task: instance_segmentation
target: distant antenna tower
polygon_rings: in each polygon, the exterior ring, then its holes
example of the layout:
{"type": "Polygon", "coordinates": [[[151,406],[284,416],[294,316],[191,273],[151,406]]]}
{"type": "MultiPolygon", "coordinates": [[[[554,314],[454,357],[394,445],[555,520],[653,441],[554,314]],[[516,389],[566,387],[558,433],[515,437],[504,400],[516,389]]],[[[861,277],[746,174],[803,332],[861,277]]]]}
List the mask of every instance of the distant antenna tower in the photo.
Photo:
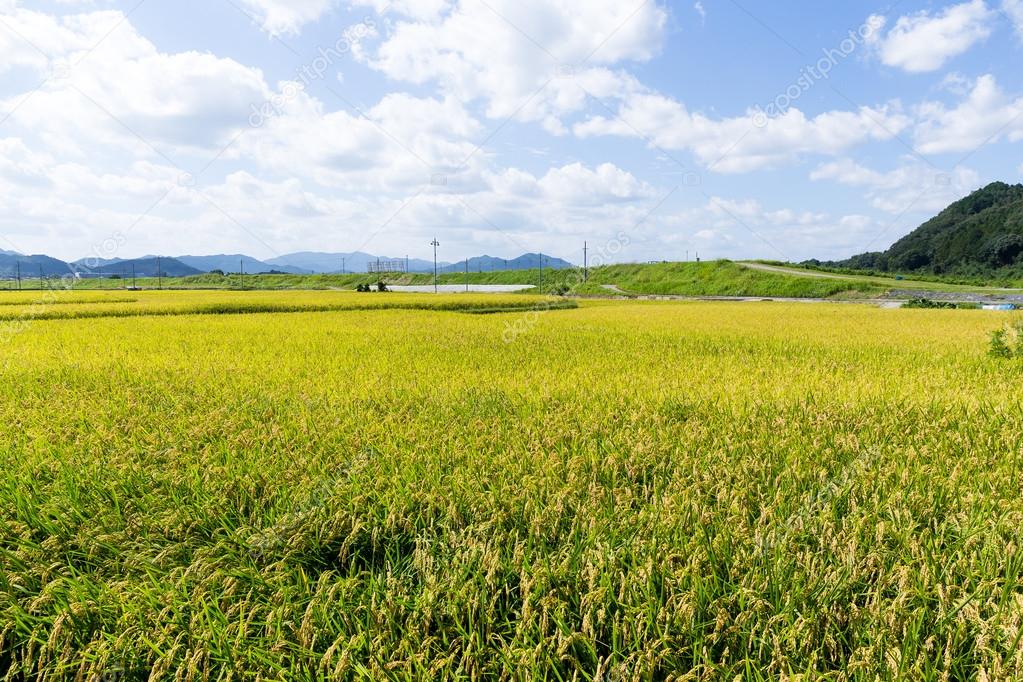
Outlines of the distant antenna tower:
{"type": "Polygon", "coordinates": [[[435,237],[430,244],[433,246],[434,252],[434,279],[435,293],[439,292],[438,291],[438,278],[437,255],[437,248],[440,244],[435,237]]]}

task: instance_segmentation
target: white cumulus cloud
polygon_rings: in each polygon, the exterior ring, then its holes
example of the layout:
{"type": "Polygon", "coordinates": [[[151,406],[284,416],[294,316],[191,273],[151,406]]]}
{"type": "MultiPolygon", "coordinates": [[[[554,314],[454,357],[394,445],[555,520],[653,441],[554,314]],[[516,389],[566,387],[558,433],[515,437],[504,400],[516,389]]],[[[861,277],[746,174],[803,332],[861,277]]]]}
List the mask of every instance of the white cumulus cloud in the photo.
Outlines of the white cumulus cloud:
{"type": "Polygon", "coordinates": [[[1023,41],[1023,0],[1003,0],[1002,5],[1002,9],[1014,25],[1018,37],[1023,41]]]}
{"type": "Polygon", "coordinates": [[[1005,94],[999,86],[994,76],[989,74],[978,78],[972,89],[956,107],[950,108],[939,102],[929,102],[918,106],[918,123],[914,133],[915,140],[918,150],[925,154],[951,152],[972,152],[984,145],[1007,139],[1011,141],[1023,140],[1023,97],[1014,98],[1005,94]]]}
{"type": "Polygon", "coordinates": [[[813,181],[830,180],[846,185],[865,188],[867,199],[873,207],[894,215],[921,212],[935,213],[980,187],[981,181],[979,174],[970,168],[958,167],[949,174],[915,159],[907,159],[904,164],[890,171],[882,172],[865,167],[849,159],[842,159],[821,165],[810,174],[813,181]]]}
{"type": "Polygon", "coordinates": [[[433,84],[445,93],[467,101],[482,100],[489,118],[542,122],[550,132],[564,133],[560,117],[583,108],[589,94],[600,97],[636,89],[635,79],[610,67],[624,61],[646,61],[659,52],[667,19],[666,12],[652,1],[638,8],[612,0],[592,0],[583,11],[573,0],[495,0],[485,3],[463,0],[441,13],[425,18],[427,8],[419,8],[419,17],[399,15],[387,37],[374,53],[365,57],[368,64],[395,80],[416,84],[433,84]]]}
{"type": "Polygon", "coordinates": [[[973,0],[948,7],[942,12],[934,14],[925,11],[913,15],[900,17],[886,34],[878,34],[872,41],[882,63],[912,73],[930,72],[939,69],[949,60],[964,53],[977,43],[987,38],[991,33],[996,13],[988,7],[984,0],[973,0]]]}
{"type": "Polygon", "coordinates": [[[335,4],[335,0],[240,0],[243,6],[249,11],[264,30],[273,35],[296,34],[307,24],[315,21],[328,12],[335,4]]]}
{"type": "Polygon", "coordinates": [[[578,136],[613,135],[645,138],[654,145],[670,150],[689,150],[707,167],[717,172],[736,173],[780,165],[806,155],[834,155],[870,140],[889,140],[910,125],[910,119],[892,107],[862,107],[856,111],[829,111],[810,118],[795,107],[759,125],[753,111],[747,112],[746,116],[718,119],[690,111],[681,103],[657,93],[642,93],[630,97],[621,105],[615,117],[594,116],[576,125],[573,129],[578,136]]]}

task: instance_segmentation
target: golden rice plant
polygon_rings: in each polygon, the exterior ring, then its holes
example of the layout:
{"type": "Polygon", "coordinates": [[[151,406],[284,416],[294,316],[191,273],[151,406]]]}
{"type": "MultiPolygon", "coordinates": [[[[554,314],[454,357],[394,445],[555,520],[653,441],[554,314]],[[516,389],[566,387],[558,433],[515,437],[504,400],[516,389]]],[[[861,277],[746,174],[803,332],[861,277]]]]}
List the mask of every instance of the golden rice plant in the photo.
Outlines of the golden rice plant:
{"type": "MultiPolygon", "coordinates": [[[[1023,678],[1023,498],[1020,494],[1023,422],[1017,374],[987,356],[983,344],[998,314],[975,311],[882,310],[856,305],[603,302],[555,312],[514,311],[479,317],[425,309],[38,319],[5,340],[0,358],[0,670],[2,679],[577,679],[1009,680],[1023,678]]],[[[336,292],[234,292],[214,301],[201,294],[140,292],[138,300],[64,306],[68,309],[145,305],[159,311],[231,300],[238,305],[328,306],[336,292]]]]}

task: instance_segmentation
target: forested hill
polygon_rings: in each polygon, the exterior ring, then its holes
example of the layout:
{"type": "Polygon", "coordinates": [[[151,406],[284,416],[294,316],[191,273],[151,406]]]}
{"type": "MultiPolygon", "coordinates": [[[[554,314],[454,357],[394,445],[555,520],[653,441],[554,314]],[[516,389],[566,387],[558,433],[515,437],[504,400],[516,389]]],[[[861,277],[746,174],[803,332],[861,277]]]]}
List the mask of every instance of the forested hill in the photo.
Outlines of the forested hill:
{"type": "Polygon", "coordinates": [[[974,275],[997,271],[1003,273],[1008,270],[1023,270],[1023,185],[995,182],[956,202],[895,243],[887,251],[864,253],[843,261],[825,264],[839,267],[894,272],[923,272],[974,275]]]}

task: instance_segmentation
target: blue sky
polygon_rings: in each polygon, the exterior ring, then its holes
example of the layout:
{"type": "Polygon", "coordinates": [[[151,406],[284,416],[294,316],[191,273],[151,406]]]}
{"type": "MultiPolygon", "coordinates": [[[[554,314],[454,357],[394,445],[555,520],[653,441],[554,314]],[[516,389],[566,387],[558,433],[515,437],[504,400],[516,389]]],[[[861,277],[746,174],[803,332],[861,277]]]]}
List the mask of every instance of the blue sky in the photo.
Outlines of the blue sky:
{"type": "Polygon", "coordinates": [[[732,1],[628,2],[605,0],[182,0],[0,2],[0,249],[70,258],[242,252],[264,258],[304,249],[424,256],[436,235],[446,261],[483,253],[506,257],[537,250],[579,261],[584,240],[598,262],[702,258],[839,258],[885,247],[952,201],[994,180],[1020,182],[1023,167],[1023,0],[910,1],[837,3],[732,1]]]}

